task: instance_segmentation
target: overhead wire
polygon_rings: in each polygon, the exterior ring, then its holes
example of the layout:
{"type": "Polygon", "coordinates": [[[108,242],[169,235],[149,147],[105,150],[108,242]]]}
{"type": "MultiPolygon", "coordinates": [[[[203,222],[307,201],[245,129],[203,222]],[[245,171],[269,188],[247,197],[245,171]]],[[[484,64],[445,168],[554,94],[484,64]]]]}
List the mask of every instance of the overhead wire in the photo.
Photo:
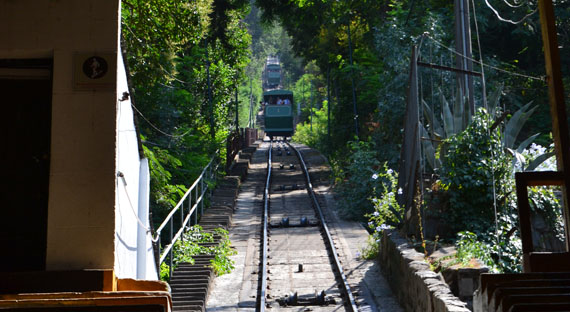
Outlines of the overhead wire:
{"type": "MultiPolygon", "coordinates": [[[[131,105],[136,112],[153,128],[160,133],[166,136],[174,138],[181,138],[185,136],[190,133],[192,129],[190,129],[184,133],[179,135],[170,134],[160,129],[156,126],[145,116],[131,103],[131,105]]],[[[181,80],[175,77],[172,73],[168,71],[163,67],[159,65],[159,67],[169,78],[173,80],[181,83],[187,85],[188,83],[181,80]]],[[[140,45],[143,46],[143,40],[138,37],[127,24],[123,24],[125,27],[133,36],[140,45]]],[[[158,83],[164,87],[171,88],[176,88],[165,84],[160,82],[158,83]]],[[[148,46],[148,44],[145,45],[148,46]]]]}
{"type": "MultiPolygon", "coordinates": [[[[167,78],[168,78],[188,86],[188,82],[183,81],[179,79],[172,73],[167,70],[161,65],[159,63],[159,68],[166,74],[167,78]]],[[[136,40],[134,41],[138,42],[141,47],[149,48],[149,44],[144,43],[144,41],[138,37],[126,23],[122,23],[122,24],[132,35],[136,40]]],[[[162,83],[163,86],[168,87],[170,87],[163,84],[162,83]]],[[[171,87],[169,88],[173,88],[175,87],[171,87]]]]}
{"type": "Polygon", "coordinates": [[[463,57],[480,65],[503,73],[511,75],[529,79],[542,81],[546,81],[546,76],[542,76],[538,77],[528,75],[510,71],[499,68],[479,61],[467,56],[460,53],[440,42],[429,34],[429,32],[424,32],[423,36],[427,37],[443,48],[448,50],[454,54],[459,55],[457,56],[463,57]]]}
{"type": "Polygon", "coordinates": [[[184,133],[179,135],[176,135],[170,134],[160,129],[156,126],[137,109],[136,106],[131,103],[131,105],[136,112],[153,128],[160,133],[166,136],[174,138],[181,138],[185,136],[193,130],[191,129],[190,129],[184,133]]]}
{"type": "MultiPolygon", "coordinates": [[[[492,190],[493,192],[493,206],[494,210],[496,239],[497,246],[500,246],[500,231],[498,221],[497,193],[496,190],[497,185],[496,181],[495,172],[495,153],[491,145],[490,151],[491,155],[492,190]]],[[[471,0],[473,9],[473,15],[475,28],[477,37],[477,41],[481,68],[482,80],[482,88],[483,96],[484,108],[488,110],[486,95],[486,88],[484,66],[482,53],[482,49],[480,41],[480,35],[478,27],[476,10],[474,0],[471,0]]],[[[500,247],[498,250],[498,255],[499,263],[501,263],[502,254],[500,247]]],[[[488,127],[487,131],[490,139],[491,136],[491,131],[488,127]]]]}
{"type": "Polygon", "coordinates": [[[482,50],[480,40],[480,36],[478,26],[475,4],[474,0],[471,0],[473,9],[473,13],[474,17],[473,18],[477,37],[477,41],[480,63],[481,67],[482,87],[483,104],[484,108],[488,110],[488,105],[486,95],[486,83],[484,65],[482,54],[482,50]]]}

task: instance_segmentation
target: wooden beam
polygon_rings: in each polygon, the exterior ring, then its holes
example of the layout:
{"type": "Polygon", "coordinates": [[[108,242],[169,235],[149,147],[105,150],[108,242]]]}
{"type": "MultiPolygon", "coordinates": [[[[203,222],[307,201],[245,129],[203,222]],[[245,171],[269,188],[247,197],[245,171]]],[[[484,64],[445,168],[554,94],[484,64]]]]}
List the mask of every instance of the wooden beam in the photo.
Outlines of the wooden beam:
{"type": "Polygon", "coordinates": [[[564,207],[563,207],[565,222],[566,242],[568,250],[570,238],[569,234],[570,220],[570,214],[568,208],[570,197],[567,188],[570,184],[570,175],[565,171],[570,170],[570,149],[567,119],[564,100],[564,94],[561,70],[561,66],[557,40],[557,34],[555,22],[555,18],[552,0],[539,0],[538,5],[542,34],[547,80],[549,92],[550,109],[552,122],[552,127],[558,170],[562,172],[564,177],[563,193],[564,195],[564,207]]]}

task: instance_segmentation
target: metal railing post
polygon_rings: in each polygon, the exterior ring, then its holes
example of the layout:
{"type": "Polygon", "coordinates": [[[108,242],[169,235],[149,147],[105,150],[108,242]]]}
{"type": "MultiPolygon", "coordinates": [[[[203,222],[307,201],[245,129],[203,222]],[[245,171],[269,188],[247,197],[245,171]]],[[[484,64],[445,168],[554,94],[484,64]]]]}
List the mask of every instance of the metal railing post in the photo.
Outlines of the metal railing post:
{"type": "Polygon", "coordinates": [[[173,248],[174,250],[173,241],[173,220],[171,220],[170,225],[170,244],[172,244],[172,247],[169,252],[169,280],[170,280],[172,276],[173,258],[173,248]]]}
{"type": "MultiPolygon", "coordinates": [[[[198,208],[198,188],[196,188],[196,192],[194,193],[195,197],[194,202],[196,206],[196,208],[198,208]]],[[[194,211],[194,224],[198,224],[198,209],[196,209],[194,211]]]]}
{"type": "MultiPolygon", "coordinates": [[[[203,176],[200,182],[200,193],[203,194],[204,194],[204,178],[203,176]]],[[[202,199],[201,203],[200,201],[200,205],[201,215],[205,214],[204,213],[204,200],[202,199]]]]}
{"type": "MultiPolygon", "coordinates": [[[[183,227],[184,227],[184,210],[182,207],[180,210],[180,226],[183,227]]],[[[181,237],[181,240],[184,240],[183,234],[181,237]]]]}
{"type": "MultiPolygon", "coordinates": [[[[191,193],[189,197],[188,195],[188,214],[189,216],[192,212],[192,195],[191,193]]],[[[192,225],[192,221],[190,221],[190,225],[192,225]]]]}

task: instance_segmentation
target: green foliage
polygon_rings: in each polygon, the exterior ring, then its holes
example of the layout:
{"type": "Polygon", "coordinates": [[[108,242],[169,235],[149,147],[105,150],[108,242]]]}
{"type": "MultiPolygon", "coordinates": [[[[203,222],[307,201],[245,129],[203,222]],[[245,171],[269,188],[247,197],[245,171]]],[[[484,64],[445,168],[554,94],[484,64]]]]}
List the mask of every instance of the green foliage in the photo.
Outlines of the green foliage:
{"type": "Polygon", "coordinates": [[[512,167],[510,159],[502,148],[500,134],[498,129],[490,129],[493,122],[485,110],[480,109],[466,130],[446,140],[441,149],[446,149],[446,156],[442,161],[440,176],[442,185],[449,195],[449,210],[448,221],[454,231],[468,230],[476,232],[482,231],[490,226],[494,217],[493,203],[495,195],[499,203],[506,195],[512,191],[512,183],[507,183],[511,178],[512,167]]]}
{"type": "MultiPolygon", "coordinates": [[[[521,243],[518,231],[518,218],[511,155],[506,153],[499,131],[490,129],[491,117],[481,110],[474,118],[472,122],[465,131],[445,141],[444,146],[447,150],[446,158],[442,162],[441,173],[441,182],[445,187],[450,200],[446,216],[447,223],[454,225],[452,229],[459,232],[457,241],[458,251],[457,258],[466,263],[472,258],[478,258],[493,270],[499,272],[521,272],[521,243]],[[497,215],[495,215],[493,207],[493,195],[496,195],[497,215]],[[495,192],[493,192],[493,172],[495,180],[495,192]],[[496,217],[498,226],[496,230],[494,221],[496,217]]],[[[558,199],[554,191],[545,187],[529,187],[529,198],[532,213],[544,219],[548,227],[547,233],[552,233],[543,238],[552,242],[563,241],[563,226],[558,199]]],[[[537,151],[532,153],[521,151],[523,155],[533,155],[528,157],[530,162],[544,152],[533,145],[537,151]]]]}
{"type": "Polygon", "coordinates": [[[143,145],[144,156],[149,159],[149,167],[151,174],[151,179],[154,183],[151,184],[151,193],[153,202],[159,205],[175,206],[179,198],[185,193],[186,189],[185,185],[175,185],[171,184],[172,175],[165,167],[177,168],[181,166],[181,161],[175,157],[171,155],[165,150],[158,147],[154,147],[151,149],[143,145]]]}
{"type": "Polygon", "coordinates": [[[548,229],[547,237],[542,239],[555,239],[561,242],[565,241],[564,223],[561,204],[559,197],[554,190],[555,189],[544,186],[533,186],[528,188],[529,204],[532,212],[536,215],[540,215],[544,220],[548,229]]]}
{"type": "MultiPolygon", "coordinates": [[[[215,257],[211,262],[211,266],[214,270],[215,274],[222,275],[231,272],[234,267],[234,261],[228,258],[237,253],[231,246],[227,231],[220,228],[214,230],[214,233],[205,232],[199,225],[195,225],[183,234],[183,237],[174,244],[173,251],[173,263],[174,267],[181,263],[194,263],[193,256],[200,255],[214,255],[215,257]],[[215,238],[219,238],[220,242],[214,246],[205,246],[204,243],[213,243],[215,238]]],[[[161,279],[169,278],[169,266],[164,263],[161,266],[161,279]]]]}
{"type": "Polygon", "coordinates": [[[297,125],[294,136],[292,138],[293,141],[299,142],[322,151],[327,148],[326,143],[328,121],[327,120],[327,113],[328,103],[324,101],[321,109],[307,107],[303,109],[304,113],[310,115],[304,123],[297,125]]]}
{"type": "Polygon", "coordinates": [[[228,232],[223,229],[219,228],[214,230],[214,233],[222,238],[218,246],[214,248],[210,248],[209,253],[216,256],[212,262],[212,267],[214,268],[214,272],[218,275],[221,275],[229,273],[234,269],[234,261],[228,257],[237,254],[237,251],[231,248],[231,243],[229,239],[228,232]]]}
{"type": "Polygon", "coordinates": [[[151,207],[155,224],[160,221],[177,202],[187,186],[194,181],[216,150],[220,150],[221,158],[225,155],[225,140],[235,121],[235,104],[233,100],[248,61],[250,37],[245,26],[241,21],[248,12],[248,2],[244,0],[200,0],[196,1],[136,0],[122,0],[122,47],[125,52],[128,68],[130,93],[134,104],[144,117],[137,119],[145,156],[149,158],[151,177],[151,207]]]}
{"type": "Polygon", "coordinates": [[[402,193],[402,189],[397,189],[397,173],[387,167],[386,162],[382,169],[377,173],[373,174],[372,179],[379,182],[380,185],[374,185],[372,190],[373,196],[369,199],[372,203],[374,208],[373,212],[365,215],[368,219],[368,228],[372,233],[368,241],[368,245],[365,250],[368,257],[377,253],[377,249],[384,231],[384,230],[399,226],[401,224],[404,211],[402,207],[397,203],[396,197],[402,193]]]}
{"type": "Polygon", "coordinates": [[[339,206],[344,216],[352,219],[363,220],[365,215],[374,211],[369,199],[375,195],[374,190],[381,185],[381,180],[373,178],[380,167],[380,163],[377,159],[377,155],[374,148],[374,144],[370,142],[352,141],[348,143],[348,150],[345,155],[348,159],[348,164],[345,170],[337,173],[337,179],[343,182],[338,184],[337,191],[341,196],[339,202],[339,206]]]}
{"type": "MultiPolygon", "coordinates": [[[[520,238],[514,234],[511,238],[503,235],[499,236],[501,240],[498,242],[492,232],[484,234],[478,235],[472,232],[466,231],[458,232],[458,239],[456,243],[457,248],[456,259],[464,265],[468,265],[471,259],[475,258],[478,259],[493,272],[498,273],[510,273],[521,272],[522,268],[522,246],[520,238]]],[[[500,222],[504,227],[506,219],[503,218],[500,222]]]]}
{"type": "Polygon", "coordinates": [[[381,190],[378,186],[374,186],[373,192],[374,196],[369,199],[373,203],[374,209],[374,213],[365,215],[369,218],[368,226],[373,230],[375,235],[379,237],[384,229],[388,227],[396,227],[401,223],[403,214],[403,208],[398,203],[396,197],[402,194],[402,190],[397,188],[397,173],[390,169],[389,169],[385,163],[383,170],[378,173],[373,175],[371,179],[380,181],[381,190]]]}
{"type": "Polygon", "coordinates": [[[165,281],[169,281],[170,279],[170,266],[164,262],[160,265],[160,280],[165,281]]]}
{"type": "Polygon", "coordinates": [[[377,258],[379,253],[380,241],[373,236],[374,235],[369,235],[367,239],[367,242],[365,246],[357,253],[357,257],[368,260],[373,260],[377,258]]]}
{"type": "Polygon", "coordinates": [[[497,272],[498,270],[494,261],[491,255],[493,249],[489,245],[477,240],[477,234],[467,231],[463,231],[458,233],[458,239],[456,243],[457,249],[456,258],[461,262],[463,266],[468,266],[470,261],[474,258],[482,261],[485,266],[489,267],[492,272],[497,272]]]}

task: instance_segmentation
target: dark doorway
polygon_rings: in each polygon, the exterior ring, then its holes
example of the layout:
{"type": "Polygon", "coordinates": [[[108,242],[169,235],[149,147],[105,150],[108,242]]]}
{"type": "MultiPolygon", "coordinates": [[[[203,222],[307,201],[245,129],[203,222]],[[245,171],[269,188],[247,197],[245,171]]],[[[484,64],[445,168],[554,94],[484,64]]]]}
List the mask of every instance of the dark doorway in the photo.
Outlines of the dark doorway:
{"type": "Polygon", "coordinates": [[[2,253],[0,260],[0,271],[8,272],[45,270],[46,259],[47,225],[51,124],[52,77],[52,60],[0,60],[0,111],[1,147],[0,157],[2,184],[0,188],[0,246],[2,253]]]}

